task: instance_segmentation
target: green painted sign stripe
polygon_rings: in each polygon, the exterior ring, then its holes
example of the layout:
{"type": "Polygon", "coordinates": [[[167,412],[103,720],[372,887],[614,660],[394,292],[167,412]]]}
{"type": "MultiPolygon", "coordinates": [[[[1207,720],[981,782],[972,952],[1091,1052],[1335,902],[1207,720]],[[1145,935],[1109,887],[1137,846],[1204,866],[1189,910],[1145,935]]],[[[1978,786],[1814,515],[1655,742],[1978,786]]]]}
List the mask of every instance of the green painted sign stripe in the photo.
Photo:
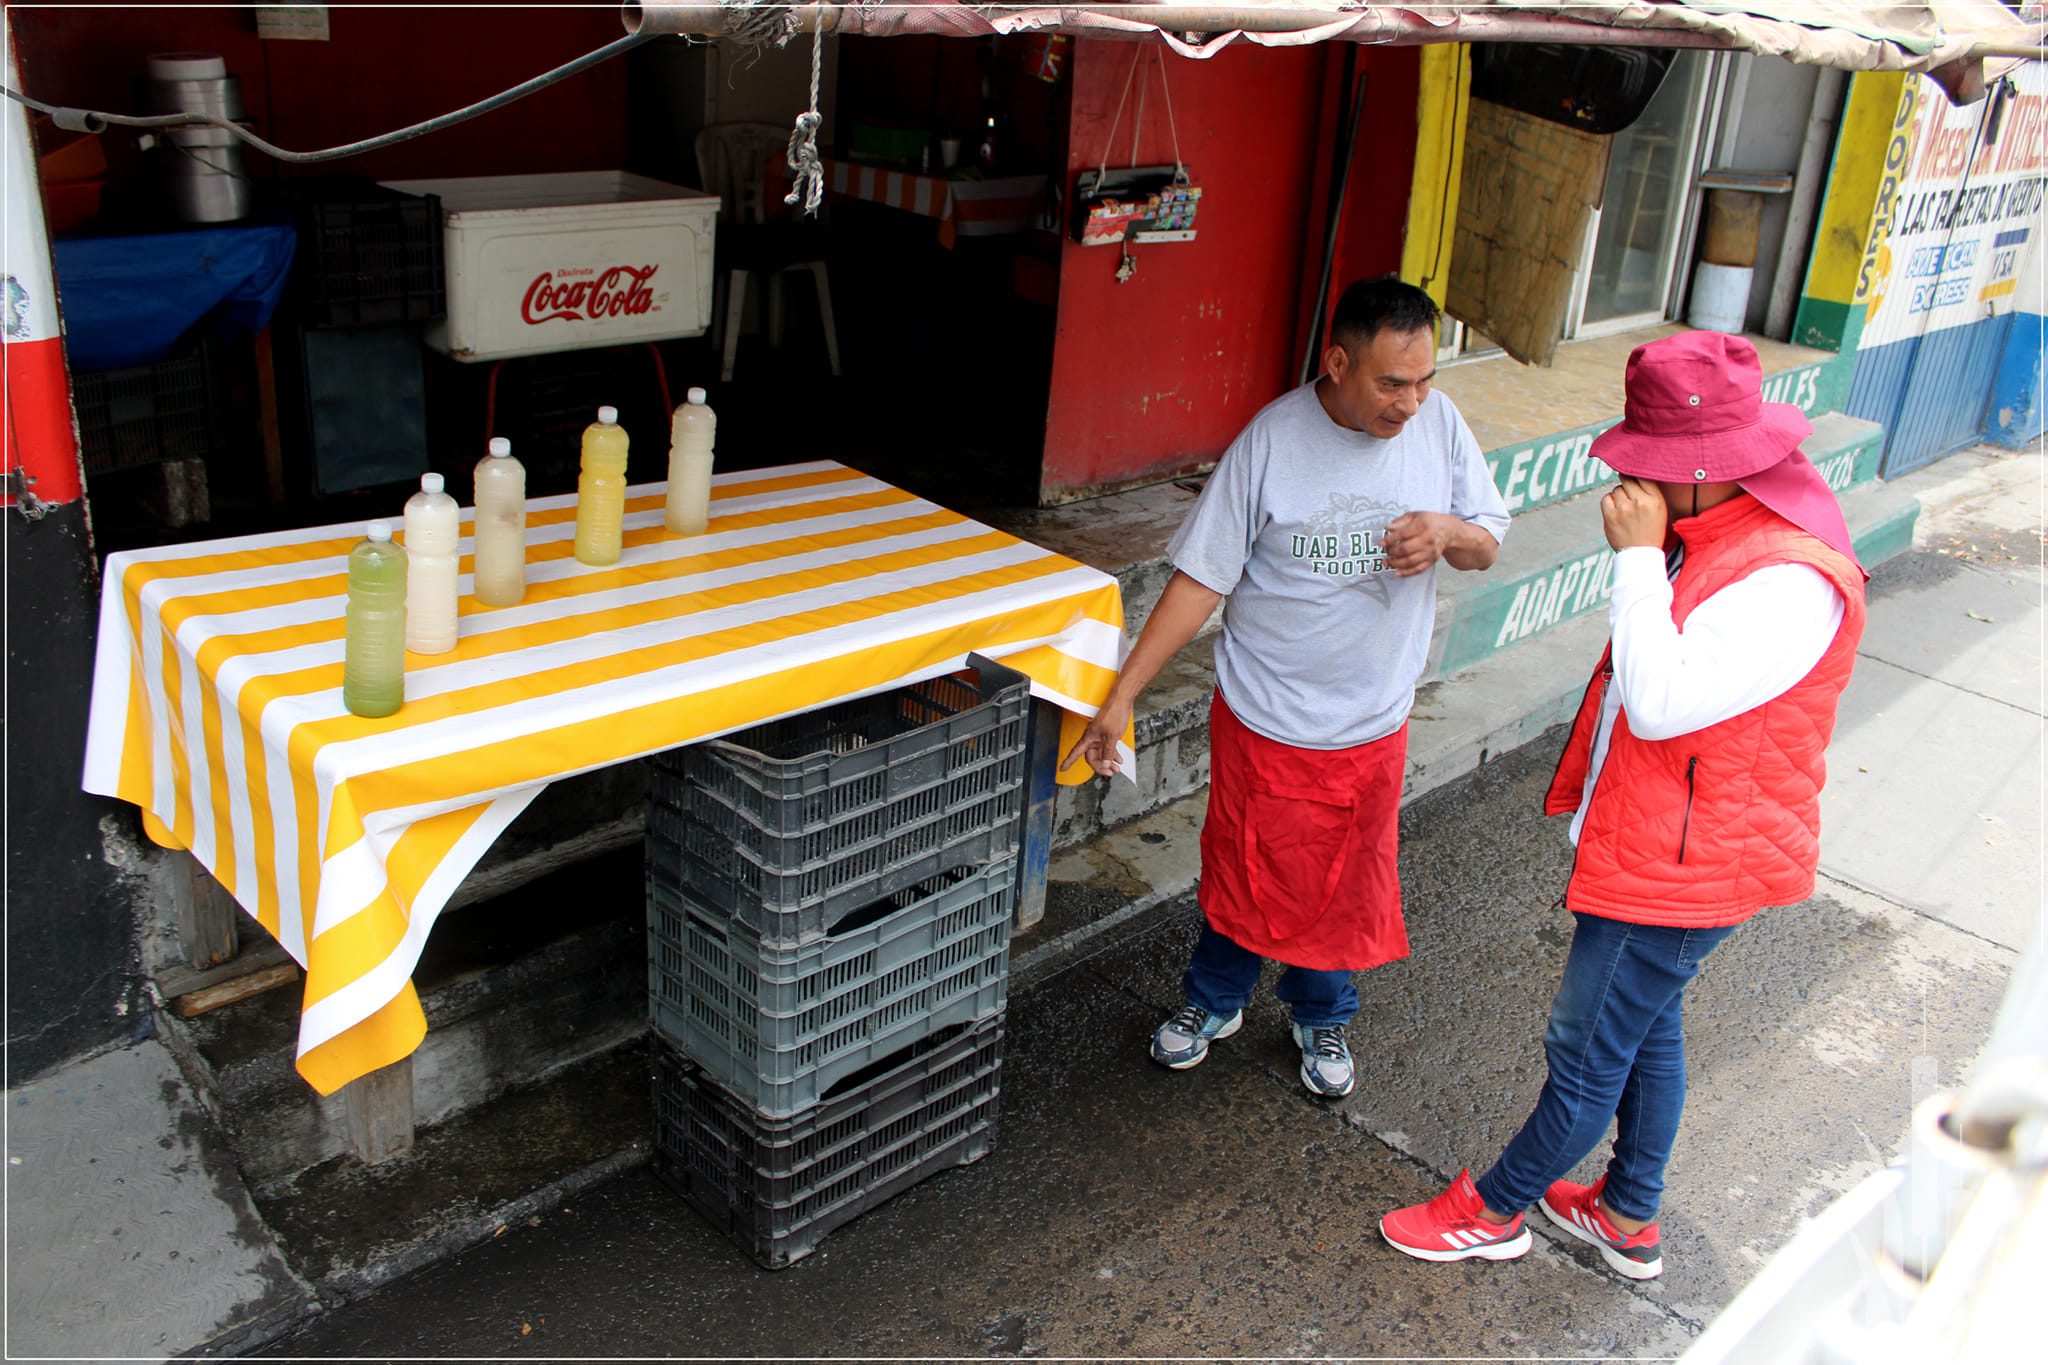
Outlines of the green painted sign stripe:
{"type": "MultiPolygon", "coordinates": [[[[1619,422],[1618,415],[1530,442],[1519,442],[1485,453],[1484,458],[1510,515],[1568,499],[1612,481],[1614,472],[1590,453],[1593,439],[1619,422]]],[[[1835,407],[1831,366],[1847,370],[1831,358],[1766,376],[1763,385],[1764,401],[1796,404],[1809,415],[1835,407]]]]}
{"type": "MultiPolygon", "coordinates": [[[[1612,553],[1604,543],[1591,543],[1582,551],[1512,579],[1484,584],[1460,597],[1446,632],[1438,669],[1440,676],[1466,668],[1501,650],[1544,633],[1588,612],[1603,610],[1611,594],[1612,553]]],[[[1825,458],[1817,466],[1837,493],[1872,481],[1876,476],[1882,445],[1875,433],[1825,458]]],[[[1880,562],[1910,545],[1916,504],[1866,530],[1855,542],[1867,565],[1880,562]],[[1903,516],[1903,542],[1898,524],[1903,516]]]]}

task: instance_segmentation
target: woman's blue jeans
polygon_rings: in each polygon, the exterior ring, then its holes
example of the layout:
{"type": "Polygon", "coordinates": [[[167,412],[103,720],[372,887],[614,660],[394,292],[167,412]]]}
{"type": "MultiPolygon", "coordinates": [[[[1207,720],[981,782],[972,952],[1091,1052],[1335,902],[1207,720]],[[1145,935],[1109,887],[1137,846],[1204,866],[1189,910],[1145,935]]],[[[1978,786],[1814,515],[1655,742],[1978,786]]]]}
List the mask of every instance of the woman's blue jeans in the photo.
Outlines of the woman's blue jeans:
{"type": "MultiPolygon", "coordinates": [[[[1185,999],[1209,1012],[1226,1016],[1248,1004],[1262,969],[1263,959],[1205,923],[1183,981],[1185,999]]],[[[1288,966],[1275,987],[1278,998],[1291,1007],[1293,1021],[1305,1027],[1347,1024],[1356,1013],[1360,1003],[1351,971],[1310,969],[1288,966]]]]}
{"type": "Polygon", "coordinates": [[[1679,1126],[1686,1090],[1682,1013],[1682,993],[1706,955],[1738,926],[1692,929],[1641,925],[1576,913],[1577,926],[1544,1040],[1549,1074],[1533,1112],[1496,1162],[1475,1184],[1490,1209],[1510,1216],[1524,1210],[1598,1145],[1612,1119],[1618,1126],[1601,1200],[1611,1211],[1633,1219],[1654,1220],[1663,1189],[1663,1175],[1679,1126]]]}

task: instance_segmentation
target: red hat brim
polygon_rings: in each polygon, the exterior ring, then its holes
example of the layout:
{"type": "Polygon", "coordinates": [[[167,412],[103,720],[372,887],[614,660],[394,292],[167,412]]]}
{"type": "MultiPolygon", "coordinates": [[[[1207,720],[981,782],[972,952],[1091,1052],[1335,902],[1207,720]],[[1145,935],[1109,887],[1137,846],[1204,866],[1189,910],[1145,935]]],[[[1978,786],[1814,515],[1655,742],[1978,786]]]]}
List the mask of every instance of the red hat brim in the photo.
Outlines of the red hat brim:
{"type": "Polygon", "coordinates": [[[1814,432],[1811,424],[1795,404],[1763,403],[1757,420],[1742,426],[1704,433],[1652,434],[1631,428],[1626,419],[1594,439],[1590,453],[1620,474],[1656,481],[1688,483],[1734,481],[1780,463],[1814,432]]]}

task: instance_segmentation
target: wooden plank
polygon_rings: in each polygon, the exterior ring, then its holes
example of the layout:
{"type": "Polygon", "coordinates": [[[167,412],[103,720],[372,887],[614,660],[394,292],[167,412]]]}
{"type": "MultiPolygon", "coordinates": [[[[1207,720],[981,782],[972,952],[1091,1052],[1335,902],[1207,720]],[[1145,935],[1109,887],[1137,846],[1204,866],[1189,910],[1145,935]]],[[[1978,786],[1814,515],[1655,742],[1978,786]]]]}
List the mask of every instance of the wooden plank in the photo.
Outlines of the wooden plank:
{"type": "Polygon", "coordinates": [[[414,1140],[413,1058],[408,1056],[348,1083],[341,1091],[351,1149],[366,1164],[375,1164],[410,1151],[414,1140]]]}
{"type": "Polygon", "coordinates": [[[204,866],[188,853],[179,853],[183,866],[174,878],[178,939],[187,961],[195,969],[213,968],[234,958],[239,951],[241,908],[204,866]]]}
{"type": "Polygon", "coordinates": [[[223,985],[292,961],[282,946],[266,934],[256,934],[234,959],[217,966],[202,969],[194,968],[182,962],[169,965],[156,973],[155,984],[159,997],[168,1001],[223,985]]]}
{"type": "Polygon", "coordinates": [[[216,985],[182,995],[172,1001],[172,1010],[181,1017],[193,1018],[218,1008],[297,981],[300,974],[296,963],[287,962],[242,975],[216,985]]]}
{"type": "Polygon", "coordinates": [[[592,828],[564,834],[551,845],[501,861],[487,858],[458,887],[443,911],[453,911],[495,898],[580,861],[639,843],[644,834],[644,812],[638,808],[592,828]]]}
{"type": "Polygon", "coordinates": [[[1023,824],[1020,838],[1019,883],[1014,924],[1019,931],[1036,924],[1044,917],[1057,793],[1056,770],[1063,715],[1058,705],[1034,698],[1027,744],[1023,824]]]}

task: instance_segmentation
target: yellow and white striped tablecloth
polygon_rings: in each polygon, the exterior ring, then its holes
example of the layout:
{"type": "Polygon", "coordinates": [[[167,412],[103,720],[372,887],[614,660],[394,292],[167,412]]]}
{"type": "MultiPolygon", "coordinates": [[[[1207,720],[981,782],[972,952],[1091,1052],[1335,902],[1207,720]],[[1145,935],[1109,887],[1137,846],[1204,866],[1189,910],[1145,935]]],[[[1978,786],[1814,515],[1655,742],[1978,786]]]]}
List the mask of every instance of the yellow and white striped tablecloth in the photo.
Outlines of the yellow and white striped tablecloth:
{"type": "Polygon", "coordinates": [[[548,782],[775,718],[954,671],[971,651],[1003,659],[1069,713],[1067,744],[1106,697],[1124,653],[1122,603],[1115,579],[831,461],[717,475],[708,534],[684,539],[663,529],[663,484],[630,487],[622,561],[598,570],[573,559],[574,497],[530,502],[527,598],[515,607],[486,609],[469,596],[469,510],[465,508],[460,644],[444,656],[407,655],[406,705],[388,719],[356,718],[340,702],[346,555],[362,533],[357,523],[116,554],[106,564],[83,786],[139,805],[152,839],[191,852],[307,971],[296,1066],[322,1094],[411,1053],[426,1031],[410,976],[436,915],[498,834],[548,782]]]}

